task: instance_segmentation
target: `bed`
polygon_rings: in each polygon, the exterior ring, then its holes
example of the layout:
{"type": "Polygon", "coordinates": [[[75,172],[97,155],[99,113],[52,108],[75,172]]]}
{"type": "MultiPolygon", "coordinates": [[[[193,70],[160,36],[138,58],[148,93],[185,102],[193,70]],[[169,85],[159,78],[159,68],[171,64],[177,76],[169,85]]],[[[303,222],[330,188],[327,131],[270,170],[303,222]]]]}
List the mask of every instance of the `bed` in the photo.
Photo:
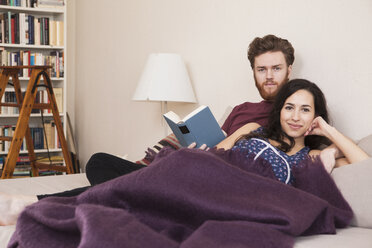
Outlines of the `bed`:
{"type": "MultiPolygon", "coordinates": [[[[337,235],[315,235],[300,237],[296,238],[294,248],[319,247],[354,247],[363,248],[372,247],[372,210],[372,182],[370,179],[372,176],[372,158],[359,163],[335,169],[332,173],[334,181],[353,210],[354,216],[349,227],[337,230],[337,235]]],[[[35,194],[46,194],[86,186],[88,182],[84,174],[69,175],[44,177],[20,179],[8,179],[0,181],[0,191],[11,193],[18,193],[34,195],[35,194]]],[[[14,225],[5,227],[0,227],[0,247],[5,247],[15,229],[14,225]]],[[[372,154],[372,134],[357,142],[367,153],[372,154]]]]}

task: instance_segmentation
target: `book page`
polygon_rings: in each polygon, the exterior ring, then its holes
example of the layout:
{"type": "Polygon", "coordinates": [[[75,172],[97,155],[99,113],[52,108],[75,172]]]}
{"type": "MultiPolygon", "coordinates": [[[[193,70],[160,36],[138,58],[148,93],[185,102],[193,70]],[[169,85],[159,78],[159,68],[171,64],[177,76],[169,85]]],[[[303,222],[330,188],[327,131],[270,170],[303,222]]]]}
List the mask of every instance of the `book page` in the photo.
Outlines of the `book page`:
{"type": "Polygon", "coordinates": [[[207,107],[204,105],[202,105],[196,109],[183,118],[182,121],[185,122],[190,118],[197,114],[198,113],[205,108],[207,107]]]}
{"type": "Polygon", "coordinates": [[[169,119],[175,123],[177,123],[181,122],[180,117],[172,111],[170,111],[165,114],[163,115],[165,116],[169,119]]]}

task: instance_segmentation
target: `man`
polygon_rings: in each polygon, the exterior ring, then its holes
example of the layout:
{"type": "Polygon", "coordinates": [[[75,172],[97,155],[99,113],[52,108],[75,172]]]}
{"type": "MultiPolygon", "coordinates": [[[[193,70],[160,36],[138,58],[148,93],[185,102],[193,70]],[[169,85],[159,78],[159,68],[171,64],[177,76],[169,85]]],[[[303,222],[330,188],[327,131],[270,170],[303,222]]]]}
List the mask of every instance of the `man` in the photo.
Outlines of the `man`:
{"type": "Polygon", "coordinates": [[[279,38],[273,35],[268,35],[261,38],[255,38],[249,46],[248,52],[248,56],[253,72],[255,84],[261,96],[264,100],[258,103],[246,102],[235,107],[227,118],[222,127],[222,128],[227,134],[229,136],[240,127],[249,122],[255,122],[263,126],[267,126],[268,116],[271,109],[272,102],[281,86],[287,82],[288,82],[292,69],[292,65],[294,61],[294,49],[291,44],[291,43],[284,39],[279,38]]]}
{"type": "MultiPolygon", "coordinates": [[[[228,136],[245,124],[251,122],[255,122],[263,126],[267,125],[269,113],[271,110],[273,100],[282,85],[288,82],[294,60],[294,49],[289,41],[272,35],[267,35],[261,38],[257,37],[250,44],[248,50],[248,58],[252,67],[254,76],[255,84],[261,96],[264,100],[258,103],[246,102],[235,107],[223,124],[222,128],[228,136]]],[[[141,160],[134,163],[106,153],[98,153],[93,155],[86,165],[87,177],[92,185],[98,184],[119,176],[130,173],[146,166],[153,160],[157,152],[164,146],[169,146],[177,149],[181,146],[172,134],[162,140],[156,145],[148,149],[147,156],[141,160]]]]}
{"type": "MultiPolygon", "coordinates": [[[[291,73],[294,60],[294,50],[290,42],[273,35],[267,35],[261,38],[255,38],[249,46],[248,53],[248,58],[252,67],[254,76],[255,84],[261,96],[264,100],[258,103],[246,102],[234,108],[224,123],[222,128],[228,136],[245,124],[251,122],[256,122],[262,126],[266,126],[269,113],[271,109],[273,100],[281,86],[287,82],[291,73]]],[[[106,153],[98,153],[93,155],[87,164],[86,168],[88,180],[90,181],[91,185],[95,185],[142,168],[151,162],[153,156],[150,156],[134,163],[106,153]]],[[[79,188],[74,190],[51,195],[37,196],[13,196],[0,193],[0,209],[2,213],[8,213],[0,216],[0,225],[9,225],[14,224],[20,212],[24,207],[45,197],[52,196],[73,196],[85,191],[88,188],[79,188]],[[12,208],[11,206],[17,206],[12,208]]],[[[166,137],[151,149],[150,148],[148,154],[153,155],[164,146],[170,146],[174,148],[180,147],[177,141],[172,138],[166,137]]]]}

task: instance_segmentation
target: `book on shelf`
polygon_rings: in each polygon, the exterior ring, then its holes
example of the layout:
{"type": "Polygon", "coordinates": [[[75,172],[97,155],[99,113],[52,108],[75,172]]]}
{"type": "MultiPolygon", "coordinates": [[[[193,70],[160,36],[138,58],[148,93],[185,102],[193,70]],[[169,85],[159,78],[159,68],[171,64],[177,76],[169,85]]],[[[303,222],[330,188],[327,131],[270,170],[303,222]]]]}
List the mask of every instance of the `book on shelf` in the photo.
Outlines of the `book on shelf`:
{"type": "Polygon", "coordinates": [[[6,20],[5,25],[8,43],[11,44],[12,42],[12,35],[11,18],[11,12],[7,11],[9,12],[3,14],[6,15],[6,20]]]}
{"type": "MultiPolygon", "coordinates": [[[[0,55],[1,65],[9,66],[26,65],[48,65],[53,68],[48,69],[51,77],[59,78],[63,78],[64,74],[64,55],[63,51],[52,51],[48,54],[37,52],[31,52],[30,50],[8,51],[0,48],[0,55]]],[[[29,77],[31,69],[22,69],[19,74],[20,77],[29,77]]]]}
{"type": "Polygon", "coordinates": [[[193,111],[182,119],[178,115],[171,111],[163,115],[166,121],[173,132],[183,147],[188,147],[191,143],[196,142],[196,147],[200,147],[201,145],[205,144],[209,147],[213,147],[225,138],[225,136],[218,123],[208,106],[201,106],[193,111]]]}
{"type": "Polygon", "coordinates": [[[61,88],[55,88],[53,89],[54,93],[56,102],[58,110],[60,113],[63,112],[63,89],[61,88]]]}
{"type": "MultiPolygon", "coordinates": [[[[31,138],[33,143],[34,149],[37,150],[49,149],[49,150],[53,149],[57,149],[61,148],[61,146],[56,128],[54,121],[47,121],[44,125],[44,127],[30,127],[31,138]],[[43,131],[45,127],[45,132],[43,131]]],[[[5,125],[0,127],[0,136],[6,136],[13,137],[15,130],[16,125],[5,125]]],[[[10,148],[11,141],[0,141],[0,152],[4,153],[8,153],[10,148]]],[[[20,151],[25,153],[27,150],[27,146],[26,141],[24,136],[20,151]]]]}
{"type": "Polygon", "coordinates": [[[1,43],[5,43],[4,38],[4,30],[5,32],[4,27],[4,19],[3,15],[0,14],[0,41],[1,43]]]}
{"type": "MultiPolygon", "coordinates": [[[[31,175],[31,166],[29,158],[29,156],[22,156],[22,155],[17,158],[16,165],[13,172],[13,178],[30,177],[31,175]]],[[[5,158],[6,157],[2,156],[0,158],[0,169],[3,169],[5,158]]]]}
{"type": "Polygon", "coordinates": [[[49,33],[50,31],[49,38],[50,36],[49,44],[53,46],[56,46],[57,44],[57,40],[56,42],[57,36],[57,21],[56,21],[52,19],[49,20],[49,26],[50,28],[49,33]]]}
{"type": "Polygon", "coordinates": [[[64,0],[38,0],[36,6],[40,8],[57,8],[62,9],[64,6],[64,0]]]}
{"type": "Polygon", "coordinates": [[[56,131],[55,129],[55,125],[53,121],[48,122],[44,123],[45,133],[44,140],[45,148],[47,148],[51,149],[56,147],[55,140],[55,135],[56,131]]]}
{"type": "Polygon", "coordinates": [[[38,127],[35,127],[30,129],[34,147],[35,150],[39,150],[44,149],[44,136],[43,129],[38,127]]]}
{"type": "MultiPolygon", "coordinates": [[[[14,6],[17,7],[37,7],[37,2],[41,0],[0,0],[0,5],[14,6]]],[[[47,0],[50,1],[55,1],[53,0],[47,0]]],[[[62,1],[64,0],[59,0],[62,1]]]]}
{"type": "Polygon", "coordinates": [[[46,157],[44,156],[39,156],[37,157],[37,161],[43,163],[47,163],[57,165],[63,165],[64,160],[62,156],[55,155],[55,156],[46,157]]]}
{"type": "MultiPolygon", "coordinates": [[[[12,178],[16,178],[31,177],[33,176],[32,172],[31,163],[29,156],[19,156],[17,160],[16,165],[14,169],[12,178]]],[[[55,155],[55,156],[46,157],[44,156],[37,156],[36,161],[39,162],[56,166],[64,166],[64,160],[62,156],[55,155]]],[[[64,173],[62,172],[45,169],[38,169],[39,175],[40,176],[56,175],[60,175],[64,173]]],[[[0,158],[0,177],[4,166],[5,157],[3,156],[1,157],[0,158]]]]}
{"type": "Polygon", "coordinates": [[[55,34],[56,44],[58,46],[64,46],[64,22],[62,21],[56,21],[55,28],[55,32],[54,36],[55,34]]]}
{"type": "Polygon", "coordinates": [[[33,21],[33,29],[34,33],[33,38],[33,43],[30,44],[39,45],[41,44],[40,39],[41,34],[40,25],[40,18],[34,18],[33,21]]]}
{"type": "MultiPolygon", "coordinates": [[[[1,100],[2,103],[17,103],[16,94],[15,96],[15,91],[8,91],[6,90],[1,100]]],[[[19,113],[19,109],[17,107],[1,106],[1,114],[5,115],[10,114],[17,114],[19,113]]]]}
{"type": "Polygon", "coordinates": [[[11,41],[10,43],[16,44],[17,42],[15,38],[16,33],[15,24],[15,16],[17,15],[13,14],[12,14],[10,19],[11,27],[11,41]]]}
{"type": "MultiPolygon", "coordinates": [[[[38,156],[36,160],[41,163],[47,164],[55,166],[64,166],[64,160],[62,156],[55,155],[55,156],[46,157],[44,156],[38,156]]],[[[59,175],[63,174],[62,172],[50,170],[44,169],[39,169],[39,176],[55,175],[59,175]]]]}
{"type": "Polygon", "coordinates": [[[44,33],[43,40],[43,45],[50,45],[50,36],[49,38],[50,34],[49,19],[48,17],[45,17],[41,18],[41,19],[43,23],[43,35],[44,33]]]}
{"type": "Polygon", "coordinates": [[[1,37],[0,42],[7,44],[36,45],[41,45],[64,46],[64,22],[59,20],[55,20],[49,17],[39,17],[31,14],[21,13],[15,13],[8,11],[0,14],[0,26],[1,37]],[[49,42],[53,39],[53,43],[49,42]]]}
{"type": "MultiPolygon", "coordinates": [[[[16,95],[14,89],[6,89],[3,96],[1,100],[1,103],[17,103],[16,95]]],[[[46,104],[50,103],[49,95],[47,91],[48,90],[40,90],[36,92],[34,103],[46,103],[46,104]]],[[[55,88],[53,89],[58,109],[61,114],[63,111],[63,88],[55,88]]],[[[1,106],[0,111],[0,116],[3,115],[14,115],[19,114],[19,107],[1,106]]],[[[50,109],[39,110],[41,109],[32,109],[31,113],[41,113],[42,110],[44,114],[51,113],[50,109]]],[[[23,91],[22,90],[22,94],[23,98],[25,96],[25,92],[23,91]]]]}

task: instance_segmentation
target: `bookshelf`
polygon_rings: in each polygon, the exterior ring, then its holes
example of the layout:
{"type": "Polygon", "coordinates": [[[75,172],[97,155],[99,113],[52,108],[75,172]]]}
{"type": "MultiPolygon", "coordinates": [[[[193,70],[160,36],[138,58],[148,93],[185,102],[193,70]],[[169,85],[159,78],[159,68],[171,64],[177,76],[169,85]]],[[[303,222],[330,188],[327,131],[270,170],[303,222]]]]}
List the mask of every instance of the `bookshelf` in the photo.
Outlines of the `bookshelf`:
{"type": "MultiPolygon", "coordinates": [[[[66,102],[67,96],[66,61],[66,25],[67,21],[66,4],[66,0],[22,0],[4,1],[0,0],[0,59],[1,65],[52,65],[53,69],[50,70],[50,74],[57,101],[61,120],[63,124],[63,129],[66,137],[66,102]],[[54,3],[58,5],[63,3],[63,6],[53,6],[54,3]],[[19,6],[10,6],[10,4],[17,5],[19,6]],[[42,3],[46,4],[41,7],[42,3]]],[[[0,108],[0,135],[4,135],[4,129],[12,129],[16,124],[19,116],[18,112],[4,111],[5,106],[0,108]]],[[[35,130],[42,127],[42,116],[44,121],[49,124],[53,121],[52,113],[44,112],[42,113],[32,113],[30,118],[29,125],[31,129],[35,128],[35,130]]],[[[47,141],[43,138],[44,145],[35,150],[36,156],[47,156],[47,152],[54,156],[59,156],[62,152],[57,139],[54,146],[48,145],[48,150],[46,145],[47,141]]],[[[29,78],[29,72],[25,71],[18,76],[22,91],[26,89],[29,78]]],[[[0,157],[6,157],[8,151],[4,141],[0,146],[0,157]]],[[[20,151],[20,156],[27,155],[27,148],[20,151]]],[[[41,96],[40,103],[48,101],[45,97],[41,96]]],[[[37,89],[41,93],[46,90],[41,87],[37,89]]],[[[12,89],[7,89],[5,93],[11,94],[12,89]]],[[[37,135],[46,135],[43,131],[37,135]]],[[[0,169],[2,168],[1,159],[0,160],[0,169]]],[[[56,131],[51,135],[55,135],[56,131]]]]}

